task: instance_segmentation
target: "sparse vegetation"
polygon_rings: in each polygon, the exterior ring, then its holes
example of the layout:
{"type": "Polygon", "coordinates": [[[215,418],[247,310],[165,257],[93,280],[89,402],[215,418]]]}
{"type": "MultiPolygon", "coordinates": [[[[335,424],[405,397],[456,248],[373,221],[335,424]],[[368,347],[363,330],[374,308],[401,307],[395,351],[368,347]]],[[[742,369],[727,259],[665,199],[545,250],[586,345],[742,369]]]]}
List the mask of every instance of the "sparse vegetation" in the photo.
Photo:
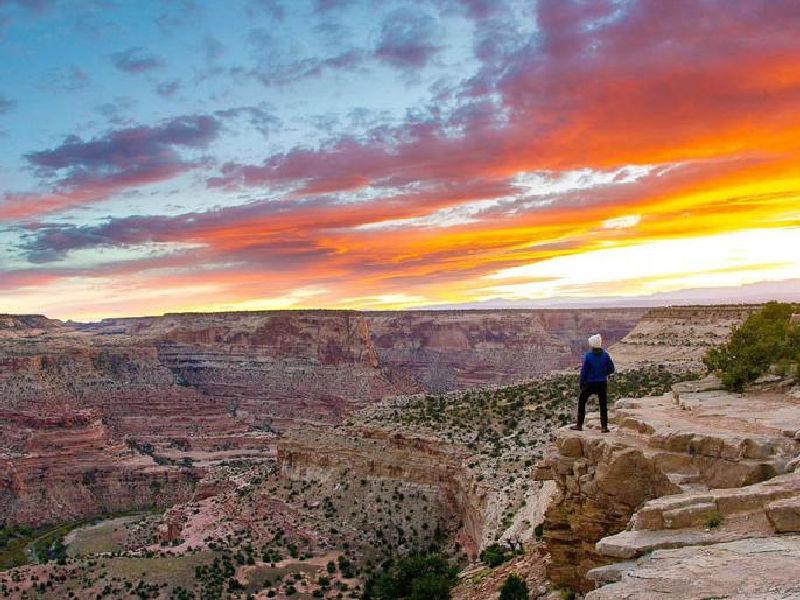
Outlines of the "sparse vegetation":
{"type": "Polygon", "coordinates": [[[364,600],[449,600],[450,592],[456,581],[457,568],[450,564],[447,557],[440,553],[429,553],[427,554],[412,554],[394,561],[387,561],[381,571],[368,581],[365,587],[364,600]]]}
{"type": "Polygon", "coordinates": [[[800,324],[791,324],[791,315],[798,310],[798,306],[784,303],[770,302],[760,310],[750,315],[741,326],[733,330],[730,340],[721,346],[710,349],[704,357],[704,362],[709,371],[718,374],[726,388],[733,391],[742,391],[745,386],[767,372],[773,364],[788,374],[790,362],[800,363],[800,324]]]}
{"type": "Polygon", "coordinates": [[[720,513],[716,512],[708,517],[705,523],[706,529],[717,529],[723,523],[724,517],[720,513]]]}
{"type": "MultiPolygon", "coordinates": [[[[159,537],[159,518],[136,519],[77,531],[65,553],[61,536],[66,532],[22,531],[5,536],[6,545],[17,540],[25,560],[51,561],[48,579],[34,582],[36,586],[79,594],[91,590],[92,597],[121,597],[193,599],[248,596],[393,600],[448,599],[459,567],[464,565],[464,551],[451,535],[464,524],[446,510],[436,492],[403,480],[348,472],[329,480],[283,478],[272,459],[257,465],[231,458],[218,466],[220,480],[236,481],[236,486],[213,499],[221,528],[200,541],[159,537]],[[296,534],[302,530],[320,532],[312,541],[296,534]],[[307,560],[324,556],[323,562],[307,560]]],[[[530,530],[532,523],[516,520],[529,492],[539,489],[529,476],[556,427],[571,420],[577,388],[576,375],[558,374],[507,387],[392,399],[351,417],[351,422],[428,436],[456,446],[475,482],[500,490],[505,503],[498,513],[498,534],[512,525],[530,530]]],[[[656,367],[621,373],[611,384],[611,398],[663,393],[677,380],[696,377],[691,373],[676,373],[656,367]]],[[[485,550],[480,559],[492,567],[508,562],[519,551],[496,543],[485,550]]],[[[506,578],[506,599],[525,598],[525,581],[506,578]]],[[[202,508],[191,502],[184,507],[188,516],[198,514],[202,508]]],[[[540,539],[543,533],[541,525],[532,532],[540,539]]]]}
{"type": "Polygon", "coordinates": [[[485,548],[480,555],[480,560],[488,566],[494,568],[508,561],[514,554],[509,549],[498,544],[492,544],[485,548]]]}
{"type": "Polygon", "coordinates": [[[511,573],[504,581],[500,589],[500,600],[529,600],[530,595],[528,586],[525,580],[515,573],[511,573]]]}
{"type": "Polygon", "coordinates": [[[575,600],[576,596],[575,592],[573,590],[569,589],[563,589],[559,590],[561,600],[575,600]]]}
{"type": "MultiPolygon", "coordinates": [[[[526,495],[537,490],[527,476],[534,463],[543,456],[546,444],[553,439],[554,429],[570,422],[576,409],[578,382],[577,374],[558,373],[517,385],[442,394],[396,398],[368,408],[352,418],[350,423],[396,430],[439,438],[444,442],[465,448],[473,454],[467,465],[476,481],[503,491],[505,507],[500,516],[498,535],[512,525],[520,508],[524,506],[526,495]]],[[[699,374],[689,371],[677,372],[661,366],[652,366],[617,373],[609,387],[609,397],[611,401],[624,397],[637,397],[662,394],[669,391],[674,382],[698,378],[699,374]]]]}

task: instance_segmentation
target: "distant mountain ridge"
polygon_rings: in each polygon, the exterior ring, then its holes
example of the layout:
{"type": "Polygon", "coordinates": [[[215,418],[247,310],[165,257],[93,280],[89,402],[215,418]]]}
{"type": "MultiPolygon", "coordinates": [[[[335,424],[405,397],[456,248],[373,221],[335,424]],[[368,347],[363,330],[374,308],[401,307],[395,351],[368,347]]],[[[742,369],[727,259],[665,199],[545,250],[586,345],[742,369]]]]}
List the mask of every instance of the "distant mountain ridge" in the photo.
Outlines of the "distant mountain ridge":
{"type": "Polygon", "coordinates": [[[608,308],[653,307],[677,305],[758,304],[774,300],[789,302],[800,302],[800,278],[774,282],[760,282],[739,286],[730,286],[686,289],[669,292],[662,292],[641,296],[605,296],[593,298],[572,296],[556,298],[511,300],[502,298],[496,298],[478,302],[436,305],[419,307],[420,310],[520,309],[553,308],[608,308]]]}

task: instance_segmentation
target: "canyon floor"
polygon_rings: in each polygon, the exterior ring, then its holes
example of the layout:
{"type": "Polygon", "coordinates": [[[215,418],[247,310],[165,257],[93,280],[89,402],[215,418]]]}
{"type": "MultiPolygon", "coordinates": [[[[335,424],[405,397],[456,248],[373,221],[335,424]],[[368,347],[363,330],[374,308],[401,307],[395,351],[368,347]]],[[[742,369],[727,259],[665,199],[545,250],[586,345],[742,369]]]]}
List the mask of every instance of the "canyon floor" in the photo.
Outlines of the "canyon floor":
{"type": "Polygon", "coordinates": [[[517,572],[527,580],[533,597],[644,598],[792,598],[800,593],[790,574],[800,572],[800,441],[800,395],[790,379],[773,378],[745,396],[724,392],[713,379],[701,379],[703,351],[722,342],[753,307],[687,307],[601,314],[600,321],[576,311],[530,311],[508,317],[490,314],[396,315],[252,314],[110,321],[79,327],[32,317],[8,317],[0,334],[1,434],[0,507],[6,526],[0,539],[0,595],[19,598],[362,598],[366,578],[392,557],[433,548],[446,553],[462,572],[452,597],[463,600],[493,600],[507,574],[517,572]],[[584,329],[607,329],[620,371],[611,384],[613,432],[601,435],[593,413],[584,432],[571,431],[577,383],[575,368],[584,329]],[[481,551],[495,544],[512,550],[510,560],[493,569],[480,560],[481,551]]]}

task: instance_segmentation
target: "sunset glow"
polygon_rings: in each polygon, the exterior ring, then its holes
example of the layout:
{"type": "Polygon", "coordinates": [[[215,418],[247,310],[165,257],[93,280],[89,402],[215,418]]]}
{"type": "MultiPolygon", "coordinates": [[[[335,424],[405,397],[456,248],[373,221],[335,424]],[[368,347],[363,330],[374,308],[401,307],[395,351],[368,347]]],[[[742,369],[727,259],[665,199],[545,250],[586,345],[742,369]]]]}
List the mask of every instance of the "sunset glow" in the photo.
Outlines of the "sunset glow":
{"type": "Polygon", "coordinates": [[[800,281],[800,4],[792,0],[682,2],[537,0],[297,1],[78,3],[43,1],[0,4],[0,312],[44,313],[54,317],[83,319],[189,310],[256,310],[305,307],[391,309],[504,300],[629,297],[699,288],[800,281]]]}

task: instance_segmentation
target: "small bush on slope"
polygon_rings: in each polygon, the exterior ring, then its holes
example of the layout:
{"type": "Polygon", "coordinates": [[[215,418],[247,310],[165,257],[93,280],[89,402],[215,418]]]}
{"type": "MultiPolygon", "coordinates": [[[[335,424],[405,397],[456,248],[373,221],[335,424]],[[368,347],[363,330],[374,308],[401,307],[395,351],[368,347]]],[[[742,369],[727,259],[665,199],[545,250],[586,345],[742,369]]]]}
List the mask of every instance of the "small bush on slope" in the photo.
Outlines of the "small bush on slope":
{"type": "Polygon", "coordinates": [[[529,592],[527,584],[519,575],[512,573],[505,580],[500,589],[500,600],[529,600],[529,592]]]}
{"type": "Polygon", "coordinates": [[[511,552],[498,544],[492,544],[483,550],[480,555],[480,560],[485,564],[493,568],[502,564],[511,558],[511,552]]]}
{"type": "Polygon", "coordinates": [[[449,600],[450,590],[455,585],[457,569],[450,565],[445,555],[434,553],[428,554],[413,554],[388,563],[382,571],[368,581],[365,587],[364,600],[449,600]]]}
{"type": "Polygon", "coordinates": [[[745,385],[755,380],[767,371],[771,365],[781,361],[800,360],[800,326],[790,324],[790,316],[798,308],[790,304],[770,302],[760,310],[750,315],[742,325],[734,330],[729,341],[720,347],[710,349],[704,358],[704,363],[709,370],[719,375],[724,386],[729,390],[742,391],[745,385]]]}

